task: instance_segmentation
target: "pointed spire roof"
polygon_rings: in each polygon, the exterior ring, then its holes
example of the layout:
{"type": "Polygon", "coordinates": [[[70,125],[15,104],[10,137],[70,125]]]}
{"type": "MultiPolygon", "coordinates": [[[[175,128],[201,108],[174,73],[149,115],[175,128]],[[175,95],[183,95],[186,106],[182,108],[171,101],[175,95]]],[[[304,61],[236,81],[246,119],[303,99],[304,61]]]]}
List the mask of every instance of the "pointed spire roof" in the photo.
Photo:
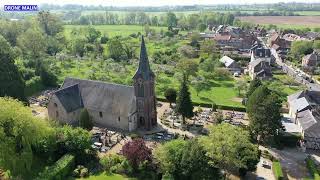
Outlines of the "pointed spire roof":
{"type": "Polygon", "coordinates": [[[139,66],[133,78],[135,78],[139,75],[140,75],[146,80],[147,80],[151,79],[149,78],[154,76],[154,74],[150,68],[147,52],[143,35],[142,34],[141,41],[140,58],[139,62],[139,66]]]}

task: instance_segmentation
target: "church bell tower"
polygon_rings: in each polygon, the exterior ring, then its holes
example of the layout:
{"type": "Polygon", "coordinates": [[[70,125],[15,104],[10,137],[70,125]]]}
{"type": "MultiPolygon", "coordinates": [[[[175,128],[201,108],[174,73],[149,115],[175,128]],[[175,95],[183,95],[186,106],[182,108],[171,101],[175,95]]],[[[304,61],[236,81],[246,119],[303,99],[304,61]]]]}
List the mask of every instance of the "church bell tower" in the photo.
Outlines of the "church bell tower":
{"type": "Polygon", "coordinates": [[[140,55],[139,66],[133,78],[134,83],[133,85],[136,98],[137,118],[138,128],[143,128],[149,131],[153,127],[157,125],[156,101],[155,90],[155,76],[150,67],[149,63],[145,44],[143,35],[141,38],[141,44],[140,55]]]}

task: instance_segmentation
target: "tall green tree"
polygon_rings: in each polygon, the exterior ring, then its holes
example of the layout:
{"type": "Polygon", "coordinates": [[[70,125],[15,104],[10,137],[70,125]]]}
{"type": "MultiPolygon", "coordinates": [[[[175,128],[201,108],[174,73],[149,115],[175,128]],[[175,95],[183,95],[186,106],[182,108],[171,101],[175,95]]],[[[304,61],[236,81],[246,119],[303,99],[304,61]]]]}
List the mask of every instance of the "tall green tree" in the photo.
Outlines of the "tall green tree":
{"type": "Polygon", "coordinates": [[[93,123],[91,118],[90,117],[88,112],[86,108],[85,108],[83,109],[82,110],[80,114],[79,125],[79,126],[85,129],[90,130],[93,128],[93,123]]]}
{"type": "Polygon", "coordinates": [[[166,15],[166,23],[169,30],[170,30],[174,29],[172,28],[177,26],[177,22],[178,20],[175,14],[176,13],[170,12],[169,11],[166,15]]]}
{"type": "Polygon", "coordinates": [[[249,132],[239,127],[234,126],[226,123],[222,123],[214,126],[209,127],[209,136],[203,136],[200,141],[207,153],[205,154],[210,158],[210,162],[217,167],[225,170],[231,172],[242,171],[251,171],[255,169],[257,164],[259,160],[258,146],[257,146],[250,142],[249,132]]]}
{"type": "Polygon", "coordinates": [[[185,118],[189,118],[193,117],[194,113],[193,112],[193,105],[191,99],[186,75],[184,75],[181,84],[180,89],[178,94],[177,105],[176,109],[178,113],[182,115],[183,123],[184,125],[185,123],[185,118]]]}
{"type": "Polygon", "coordinates": [[[46,35],[50,36],[54,36],[58,33],[63,31],[63,24],[59,17],[53,14],[52,14],[48,11],[42,11],[38,13],[38,18],[37,16],[40,26],[45,33],[46,35]]]}
{"type": "Polygon", "coordinates": [[[16,100],[9,98],[0,98],[0,154],[0,167],[10,171],[14,177],[28,172],[31,173],[31,168],[33,156],[33,150],[32,145],[38,143],[43,137],[52,132],[52,128],[50,128],[47,122],[42,120],[38,119],[32,115],[30,108],[25,106],[20,102],[16,100]]]}
{"type": "Polygon", "coordinates": [[[0,96],[8,96],[19,99],[19,100],[26,101],[26,98],[24,94],[25,83],[22,77],[22,76],[14,62],[15,54],[9,43],[5,40],[3,36],[0,35],[0,66],[0,96]]]}
{"type": "Polygon", "coordinates": [[[170,104],[170,108],[171,107],[171,103],[177,102],[176,101],[177,96],[177,92],[176,90],[172,88],[169,88],[165,90],[164,95],[166,99],[167,99],[170,104]]]}
{"type": "Polygon", "coordinates": [[[47,47],[47,43],[45,38],[43,34],[39,29],[33,28],[29,28],[26,32],[22,33],[18,38],[18,45],[21,49],[23,53],[26,57],[31,59],[34,60],[40,58],[44,53],[47,47]]]}
{"type": "Polygon", "coordinates": [[[123,47],[123,46],[120,39],[118,38],[114,38],[108,41],[108,48],[109,56],[113,59],[117,61],[119,61],[124,54],[123,47]]]}
{"type": "Polygon", "coordinates": [[[282,106],[281,101],[278,95],[270,90],[265,86],[259,86],[250,96],[247,105],[247,111],[249,118],[250,123],[249,127],[252,133],[256,138],[261,137],[257,140],[267,141],[269,137],[277,137],[279,130],[283,129],[281,121],[282,116],[280,111],[282,106]]]}
{"type": "Polygon", "coordinates": [[[101,36],[101,32],[95,29],[95,28],[91,26],[87,28],[86,31],[86,35],[85,35],[87,39],[87,40],[89,43],[93,43],[101,36]]]}
{"type": "Polygon", "coordinates": [[[195,180],[201,179],[206,180],[210,180],[221,179],[219,171],[220,170],[209,164],[209,159],[206,155],[205,156],[206,152],[203,147],[198,141],[197,139],[189,140],[186,141],[181,139],[170,141],[164,144],[157,147],[155,151],[155,157],[157,162],[159,162],[160,168],[165,175],[166,176],[173,177],[173,179],[180,180],[186,179],[195,180]]]}
{"type": "Polygon", "coordinates": [[[250,83],[249,88],[246,94],[247,99],[256,89],[262,85],[262,84],[261,80],[260,80],[256,78],[257,79],[253,79],[250,83]]]}

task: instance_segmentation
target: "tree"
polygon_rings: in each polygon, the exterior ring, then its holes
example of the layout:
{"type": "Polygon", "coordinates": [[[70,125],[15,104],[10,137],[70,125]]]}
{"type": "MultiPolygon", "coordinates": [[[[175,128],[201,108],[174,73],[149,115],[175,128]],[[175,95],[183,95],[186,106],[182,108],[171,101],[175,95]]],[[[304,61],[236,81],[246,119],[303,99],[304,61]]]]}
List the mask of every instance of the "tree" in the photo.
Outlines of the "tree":
{"type": "Polygon", "coordinates": [[[207,40],[203,41],[203,42],[201,46],[202,51],[206,53],[208,53],[208,55],[214,51],[216,47],[216,42],[213,40],[207,40]]]}
{"type": "Polygon", "coordinates": [[[201,78],[197,78],[194,82],[193,80],[192,83],[193,86],[196,91],[198,97],[199,92],[205,89],[207,89],[208,86],[206,81],[203,77],[199,77],[201,78]]]}
{"type": "Polygon", "coordinates": [[[207,29],[207,25],[202,23],[198,24],[198,30],[201,32],[205,31],[207,29]]]}
{"type": "Polygon", "coordinates": [[[4,38],[4,37],[0,35],[0,64],[1,62],[0,71],[0,95],[1,97],[6,96],[8,96],[19,99],[19,100],[26,101],[26,98],[24,94],[25,83],[17,67],[14,62],[15,54],[14,56],[14,51],[9,44],[4,38]]]}
{"type": "Polygon", "coordinates": [[[291,46],[290,53],[291,54],[296,58],[299,59],[303,56],[307,54],[308,54],[312,53],[313,49],[312,50],[313,42],[311,41],[293,41],[291,46]]]}
{"type": "Polygon", "coordinates": [[[40,78],[43,85],[50,87],[55,87],[57,86],[57,82],[58,80],[55,74],[46,67],[43,65],[41,65],[40,70],[40,78]]]}
{"type": "Polygon", "coordinates": [[[271,91],[265,86],[260,86],[251,94],[248,100],[247,107],[247,111],[249,118],[250,123],[249,127],[253,135],[260,138],[257,140],[267,141],[269,137],[273,137],[277,136],[279,131],[282,130],[281,115],[281,109],[282,105],[278,95],[271,91]]]}
{"type": "Polygon", "coordinates": [[[79,125],[79,126],[85,129],[90,130],[93,128],[93,123],[91,118],[90,117],[88,112],[86,108],[85,108],[83,109],[82,110],[80,114],[79,125]]]}
{"type": "Polygon", "coordinates": [[[72,53],[76,56],[78,56],[83,57],[86,51],[85,46],[86,42],[85,39],[81,38],[82,37],[78,37],[74,39],[71,42],[71,47],[72,53]]]}
{"type": "Polygon", "coordinates": [[[166,23],[169,30],[172,30],[174,26],[175,28],[177,25],[177,18],[175,14],[171,12],[168,12],[166,15],[166,23]]]}
{"type": "Polygon", "coordinates": [[[127,142],[122,148],[123,155],[127,158],[133,168],[133,169],[137,170],[140,164],[146,162],[144,161],[150,162],[152,158],[152,151],[146,145],[143,139],[139,138],[136,138],[131,141],[127,142]]]}
{"type": "Polygon", "coordinates": [[[193,47],[188,45],[183,45],[185,46],[182,46],[178,49],[179,53],[185,57],[190,58],[194,58],[198,56],[197,52],[195,51],[193,47]]]}
{"type": "Polygon", "coordinates": [[[187,76],[187,79],[190,75],[195,76],[197,71],[198,71],[198,63],[195,61],[191,59],[182,59],[178,62],[177,67],[178,69],[187,76]]]}
{"type": "Polygon", "coordinates": [[[29,28],[26,32],[22,33],[18,38],[18,44],[25,56],[34,60],[40,58],[43,54],[47,48],[47,45],[46,40],[43,34],[40,30],[36,29],[29,28]]]}
{"type": "Polygon", "coordinates": [[[110,40],[109,39],[108,44],[109,56],[113,59],[117,61],[119,61],[123,55],[123,46],[119,38],[114,38],[110,40]]]}
{"type": "Polygon", "coordinates": [[[191,99],[190,94],[187,83],[187,79],[186,75],[183,76],[183,80],[181,83],[180,89],[178,94],[177,105],[176,109],[178,113],[182,115],[183,120],[183,124],[185,124],[185,118],[189,118],[193,117],[194,113],[193,112],[193,107],[191,99]]]}
{"type": "Polygon", "coordinates": [[[155,151],[155,155],[157,162],[159,162],[161,169],[166,176],[171,176],[175,179],[188,179],[192,180],[203,179],[220,179],[220,174],[218,169],[214,167],[209,164],[209,158],[205,155],[206,153],[203,147],[198,141],[197,139],[190,140],[186,141],[181,139],[176,139],[178,140],[173,140],[159,146],[155,151]]]}
{"type": "Polygon", "coordinates": [[[51,15],[49,11],[46,11],[48,12],[42,11],[38,13],[38,19],[40,26],[45,33],[49,36],[54,36],[58,33],[63,31],[63,24],[61,20],[56,16],[52,14],[51,15]]]}
{"type": "Polygon", "coordinates": [[[172,175],[175,179],[179,179],[180,175],[182,174],[182,170],[180,167],[180,162],[182,158],[183,152],[183,150],[186,146],[187,142],[182,139],[176,139],[178,140],[173,140],[166,143],[156,148],[155,153],[154,155],[157,161],[160,165],[161,170],[166,174],[168,174],[172,175]]]}
{"type": "Polygon", "coordinates": [[[247,86],[247,82],[245,80],[241,79],[237,81],[236,82],[235,86],[238,91],[238,96],[242,95],[241,94],[241,91],[246,90],[247,86]]]}
{"type": "Polygon", "coordinates": [[[177,92],[176,90],[172,88],[169,88],[165,90],[164,95],[166,99],[167,99],[170,104],[170,108],[171,107],[171,103],[177,102],[176,101],[177,96],[177,92]]]}
{"type": "MultiPolygon", "coordinates": [[[[25,106],[20,102],[11,98],[0,98],[0,154],[0,167],[10,171],[13,176],[20,175],[31,171],[31,167],[33,156],[33,150],[32,146],[35,144],[48,134],[51,134],[52,128],[49,127],[48,122],[37,118],[32,115],[30,108],[25,106]]],[[[1,50],[7,50],[2,47],[1,50]]]]}
{"type": "Polygon", "coordinates": [[[261,80],[260,80],[256,78],[257,79],[253,79],[250,83],[249,88],[246,94],[247,99],[256,89],[262,85],[262,84],[261,80]]]}
{"type": "Polygon", "coordinates": [[[249,133],[245,130],[239,127],[234,126],[226,123],[222,123],[214,126],[209,127],[209,136],[203,136],[200,141],[207,153],[205,154],[210,158],[210,162],[217,167],[231,172],[247,170],[250,171],[254,170],[256,165],[259,161],[258,145],[257,146],[250,142],[250,138],[249,133]]]}
{"type": "Polygon", "coordinates": [[[58,128],[57,129],[58,144],[60,145],[60,151],[64,151],[64,153],[74,153],[79,156],[76,157],[82,158],[81,157],[84,153],[85,155],[85,150],[89,149],[90,148],[92,143],[91,140],[91,136],[90,132],[84,129],[78,127],[74,128],[68,125],[65,125],[65,126],[58,128]]]}
{"type": "Polygon", "coordinates": [[[86,31],[86,35],[85,35],[87,39],[87,40],[89,43],[93,43],[101,36],[101,32],[95,29],[95,28],[91,26],[87,28],[86,31]]]}

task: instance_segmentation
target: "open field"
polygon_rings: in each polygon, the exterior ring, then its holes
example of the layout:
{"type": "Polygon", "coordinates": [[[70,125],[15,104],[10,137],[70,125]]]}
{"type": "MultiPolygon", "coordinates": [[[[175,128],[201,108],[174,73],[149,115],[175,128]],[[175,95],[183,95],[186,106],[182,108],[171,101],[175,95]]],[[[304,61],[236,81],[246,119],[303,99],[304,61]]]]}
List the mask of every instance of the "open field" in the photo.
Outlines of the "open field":
{"type": "Polygon", "coordinates": [[[306,28],[309,27],[309,28],[320,27],[320,17],[318,16],[247,16],[243,17],[237,17],[242,21],[244,21],[253,23],[258,24],[262,24],[266,25],[268,24],[272,24],[276,25],[280,27],[303,28],[302,27],[306,28]]]}

